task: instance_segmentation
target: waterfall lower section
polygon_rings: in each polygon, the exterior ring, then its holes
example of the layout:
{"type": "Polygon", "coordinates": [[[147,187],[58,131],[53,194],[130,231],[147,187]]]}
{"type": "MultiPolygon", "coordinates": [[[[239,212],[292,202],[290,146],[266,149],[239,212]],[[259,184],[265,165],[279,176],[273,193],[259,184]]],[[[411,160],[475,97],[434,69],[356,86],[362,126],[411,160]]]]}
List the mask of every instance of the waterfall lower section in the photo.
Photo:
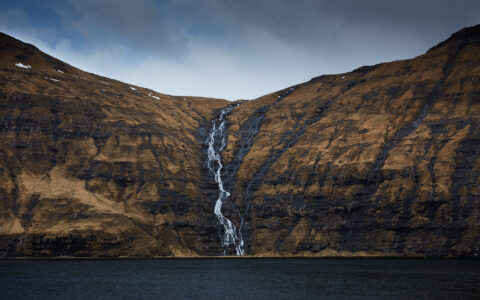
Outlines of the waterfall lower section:
{"type": "Polygon", "coordinates": [[[222,214],[222,208],[223,202],[228,200],[230,196],[229,192],[225,190],[221,174],[223,166],[221,160],[221,153],[226,145],[226,117],[237,104],[228,107],[222,110],[218,118],[212,121],[211,129],[208,140],[208,169],[211,171],[218,186],[218,197],[215,205],[214,212],[219,222],[223,226],[223,231],[221,237],[222,246],[224,247],[224,254],[226,254],[226,249],[231,246],[235,247],[236,255],[245,255],[244,242],[241,233],[237,229],[234,223],[222,214]]]}
{"type": "MultiPolygon", "coordinates": [[[[215,215],[222,228],[221,237],[221,245],[224,250],[224,255],[227,255],[227,251],[232,252],[234,247],[236,255],[245,255],[245,244],[242,233],[242,229],[245,230],[245,219],[248,213],[251,199],[246,196],[245,200],[247,204],[243,209],[236,207],[239,216],[238,227],[229,219],[222,214],[222,206],[226,201],[231,200],[231,193],[237,177],[237,173],[244,156],[248,153],[253,142],[260,129],[263,120],[270,107],[276,105],[286,97],[295,91],[295,87],[291,87],[278,95],[275,101],[257,110],[251,118],[241,125],[241,134],[233,160],[224,167],[221,160],[221,153],[226,146],[227,140],[227,122],[226,118],[234,108],[240,104],[231,105],[221,111],[218,117],[212,121],[211,127],[207,141],[208,144],[207,157],[208,170],[211,172],[218,187],[218,194],[214,210],[215,215]],[[225,178],[229,178],[225,183],[222,178],[222,171],[225,178]]],[[[250,196],[250,191],[252,183],[250,182],[244,194],[250,196]]],[[[246,236],[248,240],[248,232],[246,236]]]]}

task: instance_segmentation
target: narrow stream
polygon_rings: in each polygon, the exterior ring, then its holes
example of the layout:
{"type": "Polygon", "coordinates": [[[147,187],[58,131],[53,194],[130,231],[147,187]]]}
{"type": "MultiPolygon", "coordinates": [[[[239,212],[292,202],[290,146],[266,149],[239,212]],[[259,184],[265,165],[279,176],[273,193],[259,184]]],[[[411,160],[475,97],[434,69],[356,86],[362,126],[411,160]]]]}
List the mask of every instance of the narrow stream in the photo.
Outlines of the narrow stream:
{"type": "Polygon", "coordinates": [[[222,213],[222,208],[223,202],[229,199],[230,193],[225,190],[221,176],[223,166],[221,160],[221,153],[226,145],[226,117],[237,104],[223,109],[220,114],[212,123],[208,141],[208,168],[212,173],[218,186],[218,197],[215,205],[214,212],[218,220],[223,227],[221,242],[224,249],[224,255],[226,255],[226,250],[231,246],[235,246],[236,255],[243,255],[245,254],[243,238],[233,222],[227,218],[222,213]]]}

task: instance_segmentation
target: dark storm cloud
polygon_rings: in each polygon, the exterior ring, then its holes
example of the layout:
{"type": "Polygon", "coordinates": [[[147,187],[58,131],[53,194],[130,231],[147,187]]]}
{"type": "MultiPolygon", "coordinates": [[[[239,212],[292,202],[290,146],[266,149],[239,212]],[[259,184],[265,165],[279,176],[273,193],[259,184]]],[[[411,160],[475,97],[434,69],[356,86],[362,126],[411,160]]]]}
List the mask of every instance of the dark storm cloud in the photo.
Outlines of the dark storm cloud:
{"type": "Polygon", "coordinates": [[[463,1],[441,0],[428,0],[424,1],[414,0],[393,1],[383,0],[343,0],[332,1],[310,0],[246,0],[240,1],[230,0],[224,1],[210,0],[196,1],[195,8],[196,14],[211,22],[224,23],[232,33],[248,27],[254,27],[260,30],[267,30],[280,39],[290,43],[300,43],[306,46],[324,45],[330,43],[335,44],[351,32],[368,34],[368,30],[387,33],[380,36],[395,39],[395,32],[401,32],[408,33],[423,40],[427,43],[437,42],[465,26],[474,25],[480,21],[480,1],[471,0],[463,1]],[[211,15],[212,10],[216,15],[211,15]]]}
{"type": "Polygon", "coordinates": [[[367,39],[363,42],[368,45],[369,39],[375,40],[374,34],[383,39],[387,38],[396,39],[396,33],[405,36],[409,35],[430,45],[443,39],[449,34],[464,26],[477,24],[480,18],[480,1],[458,1],[440,0],[414,1],[410,0],[398,1],[372,0],[357,1],[351,0],[336,1],[302,0],[223,0],[172,1],[134,0],[123,1],[105,0],[70,0],[64,10],[64,24],[80,31],[87,38],[101,44],[114,39],[136,48],[177,54],[188,50],[189,34],[200,35],[214,39],[219,43],[237,40],[237,45],[250,34],[250,40],[255,38],[255,30],[267,31],[284,42],[306,47],[332,47],[343,46],[343,41],[350,38],[354,41],[359,39],[350,35],[363,34],[367,39]]]}
{"type": "Polygon", "coordinates": [[[125,45],[135,51],[157,52],[171,54],[178,54],[186,49],[187,40],[181,31],[181,26],[169,19],[167,10],[160,1],[146,0],[141,1],[135,0],[118,1],[112,0],[68,0],[64,7],[57,9],[62,18],[63,24],[68,28],[79,31],[90,43],[95,43],[100,45],[115,42],[125,45]]]}
{"type": "Polygon", "coordinates": [[[339,0],[335,1],[309,0],[130,0],[123,1],[99,0],[37,1],[5,2],[0,1],[0,29],[36,44],[46,51],[88,71],[149,87],[165,93],[223,97],[231,99],[256,97],[309,79],[322,74],[346,72],[360,66],[398,59],[410,58],[421,54],[459,29],[480,23],[480,1],[416,0],[391,1],[385,0],[339,0]]]}

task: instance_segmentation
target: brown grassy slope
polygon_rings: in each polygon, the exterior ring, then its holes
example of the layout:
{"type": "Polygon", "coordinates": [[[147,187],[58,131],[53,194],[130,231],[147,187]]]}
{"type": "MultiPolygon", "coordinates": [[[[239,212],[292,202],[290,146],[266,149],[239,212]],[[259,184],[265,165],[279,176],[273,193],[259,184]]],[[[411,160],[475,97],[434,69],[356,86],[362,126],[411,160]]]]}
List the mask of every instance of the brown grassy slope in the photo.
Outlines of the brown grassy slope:
{"type": "MultiPolygon", "coordinates": [[[[226,214],[240,224],[237,209],[245,215],[244,235],[248,241],[249,253],[256,255],[332,255],[336,254],[421,255],[478,255],[480,246],[480,149],[480,26],[465,29],[418,58],[366,67],[345,74],[321,76],[296,87],[294,92],[270,107],[263,117],[260,129],[239,167],[236,177],[232,179],[234,203],[225,208],[226,214]]],[[[242,133],[248,131],[261,106],[274,101],[280,92],[240,106],[232,112],[225,160],[230,161],[239,150],[242,133]]]]}
{"type": "Polygon", "coordinates": [[[197,213],[206,209],[210,210],[208,200],[201,188],[200,149],[196,135],[197,128],[207,120],[214,118],[215,111],[229,104],[226,100],[189,97],[174,97],[81,71],[6,35],[0,34],[0,217],[0,255],[190,255],[205,252],[210,246],[209,235],[215,224],[197,213]],[[19,62],[32,67],[27,70],[14,65],[19,62]]]}

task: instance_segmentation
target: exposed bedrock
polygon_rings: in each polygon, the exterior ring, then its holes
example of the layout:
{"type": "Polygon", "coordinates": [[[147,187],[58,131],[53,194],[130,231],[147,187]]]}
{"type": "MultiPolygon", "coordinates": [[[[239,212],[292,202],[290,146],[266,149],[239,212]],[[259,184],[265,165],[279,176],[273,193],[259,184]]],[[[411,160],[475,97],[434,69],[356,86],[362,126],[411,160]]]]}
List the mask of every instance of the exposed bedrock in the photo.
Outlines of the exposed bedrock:
{"type": "MultiPolygon", "coordinates": [[[[224,155],[226,163],[234,166],[233,189],[231,216],[237,223],[243,221],[244,238],[250,252],[259,255],[373,255],[428,256],[477,256],[479,252],[479,152],[478,129],[479,95],[479,72],[474,61],[478,61],[480,53],[476,37],[472,42],[457,33],[451,40],[414,59],[361,68],[351,73],[318,77],[307,83],[297,86],[294,93],[261,115],[261,125],[254,132],[254,143],[245,142],[262,106],[254,103],[244,104],[231,113],[229,143],[224,155]],[[249,151],[239,151],[246,143],[249,151]],[[245,213],[235,219],[236,211],[245,213]],[[243,162],[237,163],[240,152],[243,162]]],[[[275,95],[263,97],[256,101],[274,103],[275,95]]]]}

